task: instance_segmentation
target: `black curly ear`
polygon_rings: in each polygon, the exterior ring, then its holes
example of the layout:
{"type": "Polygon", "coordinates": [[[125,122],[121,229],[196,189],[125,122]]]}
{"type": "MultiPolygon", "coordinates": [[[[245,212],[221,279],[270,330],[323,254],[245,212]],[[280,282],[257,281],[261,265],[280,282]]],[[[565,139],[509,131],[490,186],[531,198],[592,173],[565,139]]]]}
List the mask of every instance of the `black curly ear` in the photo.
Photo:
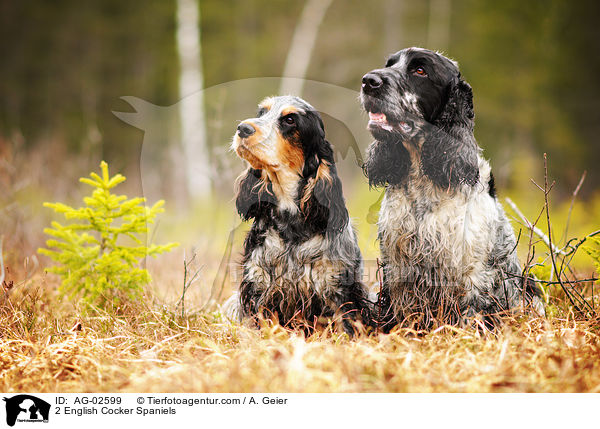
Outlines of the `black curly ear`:
{"type": "Polygon", "coordinates": [[[411,165],[410,156],[407,150],[401,141],[385,142],[375,141],[367,148],[367,158],[362,168],[369,181],[370,186],[400,185],[407,176],[411,165]]]}
{"type": "Polygon", "coordinates": [[[337,173],[335,165],[329,165],[329,172],[330,178],[322,178],[317,180],[314,191],[314,196],[317,202],[323,205],[328,210],[327,224],[326,228],[328,232],[342,232],[346,227],[349,221],[349,217],[345,202],[343,195],[342,185],[337,173]]]}
{"type": "Polygon", "coordinates": [[[349,221],[349,217],[343,196],[342,185],[337,173],[335,165],[332,160],[333,155],[331,152],[331,157],[327,156],[329,160],[321,159],[316,155],[305,166],[313,162],[319,163],[315,171],[308,178],[305,185],[300,203],[300,207],[305,216],[307,222],[314,228],[319,231],[325,231],[329,234],[342,232],[345,229],[349,221]]]}
{"type": "Polygon", "coordinates": [[[467,127],[472,133],[474,124],[474,118],[473,93],[471,86],[466,81],[462,79],[459,73],[454,82],[449,86],[447,94],[447,100],[440,113],[432,123],[441,128],[449,129],[456,126],[460,126],[467,127]]]}
{"type": "Polygon", "coordinates": [[[472,186],[479,182],[479,171],[477,154],[479,150],[473,135],[474,114],[473,107],[473,94],[470,85],[458,76],[457,81],[449,88],[447,101],[440,115],[426,131],[421,153],[421,159],[423,171],[435,184],[443,188],[447,188],[465,183],[472,186]]]}
{"type": "Polygon", "coordinates": [[[257,169],[249,168],[239,176],[236,182],[236,208],[243,220],[248,220],[257,217],[263,212],[267,211],[274,205],[276,205],[276,200],[272,193],[271,184],[266,184],[262,179],[262,171],[257,169]]]}

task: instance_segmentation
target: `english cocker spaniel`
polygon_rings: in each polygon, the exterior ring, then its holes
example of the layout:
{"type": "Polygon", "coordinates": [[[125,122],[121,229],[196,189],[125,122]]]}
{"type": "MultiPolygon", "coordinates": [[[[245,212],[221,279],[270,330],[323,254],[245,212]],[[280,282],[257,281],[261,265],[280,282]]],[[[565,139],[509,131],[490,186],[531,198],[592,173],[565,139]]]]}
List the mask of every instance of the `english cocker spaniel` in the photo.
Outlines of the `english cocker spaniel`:
{"type": "Polygon", "coordinates": [[[362,77],[361,103],[369,118],[368,128],[375,139],[368,149],[364,170],[371,186],[385,186],[378,224],[383,274],[383,282],[378,303],[382,323],[387,330],[399,323],[428,329],[436,323],[463,323],[476,316],[492,324],[498,313],[519,307],[533,308],[540,314],[545,313],[537,286],[531,279],[525,279],[516,253],[516,238],[497,196],[491,169],[473,135],[474,117],[472,88],[461,76],[457,63],[436,52],[419,48],[408,48],[391,55],[383,68],[373,70],[362,77]]]}
{"type": "Polygon", "coordinates": [[[232,297],[234,310],[228,310],[230,314],[238,314],[241,318],[274,317],[283,325],[310,327],[326,320],[338,321],[349,334],[354,332],[354,320],[362,320],[366,324],[370,321],[367,293],[361,282],[362,258],[345,204],[340,180],[337,176],[332,147],[325,137],[324,125],[319,113],[307,102],[295,96],[270,97],[260,103],[257,117],[241,121],[231,146],[250,166],[238,179],[237,186],[236,208],[243,220],[254,220],[245,240],[242,263],[242,278],[238,294],[232,297]]]}

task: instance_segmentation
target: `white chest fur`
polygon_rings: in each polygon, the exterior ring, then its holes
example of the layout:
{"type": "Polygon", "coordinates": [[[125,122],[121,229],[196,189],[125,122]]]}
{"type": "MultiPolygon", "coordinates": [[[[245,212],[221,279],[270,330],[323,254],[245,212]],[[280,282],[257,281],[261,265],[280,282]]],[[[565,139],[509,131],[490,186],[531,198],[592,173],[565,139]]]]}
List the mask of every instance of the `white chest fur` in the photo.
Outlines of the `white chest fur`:
{"type": "Polygon", "coordinates": [[[288,296],[292,295],[294,299],[300,298],[296,295],[308,298],[316,294],[323,297],[332,297],[337,291],[330,286],[337,284],[337,279],[343,268],[341,261],[337,260],[328,252],[329,244],[326,237],[318,235],[311,238],[300,244],[287,246],[274,230],[269,230],[266,235],[264,244],[253,249],[244,266],[246,279],[254,283],[256,287],[265,297],[278,293],[288,296]]]}
{"type": "Polygon", "coordinates": [[[387,188],[380,212],[379,227],[382,251],[386,262],[398,268],[400,276],[420,275],[426,272],[435,272],[438,281],[453,282],[458,286],[489,284],[489,279],[479,278],[486,277],[485,263],[494,243],[495,225],[499,222],[496,201],[489,195],[487,185],[490,174],[489,163],[480,157],[479,161],[480,175],[480,183],[473,187],[465,186],[456,190],[443,190],[435,186],[419,172],[412,172],[405,185],[387,188]]]}

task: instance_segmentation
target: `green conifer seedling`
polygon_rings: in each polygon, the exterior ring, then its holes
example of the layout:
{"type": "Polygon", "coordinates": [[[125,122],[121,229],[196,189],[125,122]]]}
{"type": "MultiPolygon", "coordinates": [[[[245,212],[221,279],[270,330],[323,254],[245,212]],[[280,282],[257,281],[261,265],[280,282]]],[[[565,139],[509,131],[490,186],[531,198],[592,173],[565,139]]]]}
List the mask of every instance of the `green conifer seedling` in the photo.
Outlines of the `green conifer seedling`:
{"type": "Polygon", "coordinates": [[[152,280],[147,270],[140,267],[140,263],[147,255],[154,256],[169,251],[177,246],[176,242],[163,245],[150,244],[148,247],[142,240],[148,232],[148,224],[153,224],[157,214],[163,212],[164,200],[159,201],[151,207],[144,206],[145,198],[135,198],[129,199],[124,195],[114,195],[111,190],[127,179],[120,174],[110,177],[107,162],[100,163],[102,177],[92,171],[89,178],[81,178],[80,181],[92,187],[93,193],[82,200],[86,205],[77,209],[61,203],[44,203],[44,206],[51,208],[73,222],[65,226],[55,221],[43,231],[51,237],[46,243],[48,249],[42,248],[38,251],[54,260],[57,264],[48,270],[61,275],[62,281],[59,292],[71,298],[81,298],[88,304],[102,307],[117,306],[128,299],[136,299],[141,296],[144,286],[152,280]]]}

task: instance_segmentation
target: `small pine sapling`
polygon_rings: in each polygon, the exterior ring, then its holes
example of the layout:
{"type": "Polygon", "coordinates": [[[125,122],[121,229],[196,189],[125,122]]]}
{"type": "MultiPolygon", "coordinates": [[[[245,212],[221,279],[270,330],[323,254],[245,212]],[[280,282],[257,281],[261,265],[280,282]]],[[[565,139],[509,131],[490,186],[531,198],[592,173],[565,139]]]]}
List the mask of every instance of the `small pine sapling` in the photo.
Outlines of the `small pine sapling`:
{"type": "Polygon", "coordinates": [[[107,162],[100,163],[102,177],[92,171],[89,178],[81,178],[79,181],[93,187],[93,193],[82,200],[86,205],[77,209],[61,203],[44,203],[44,206],[51,208],[73,222],[67,225],[63,225],[55,221],[43,231],[51,237],[46,243],[48,249],[42,248],[38,251],[54,260],[57,264],[48,270],[61,276],[62,282],[58,292],[71,298],[80,298],[87,304],[106,308],[119,305],[125,301],[139,298],[143,294],[144,286],[152,280],[147,270],[140,267],[140,262],[147,256],[154,256],[172,250],[178,243],[162,245],[151,244],[148,246],[140,239],[148,233],[148,224],[153,224],[157,214],[163,212],[164,201],[160,200],[151,207],[144,206],[145,198],[135,198],[129,199],[124,195],[114,195],[111,190],[127,179],[120,174],[110,177],[107,162]]]}

